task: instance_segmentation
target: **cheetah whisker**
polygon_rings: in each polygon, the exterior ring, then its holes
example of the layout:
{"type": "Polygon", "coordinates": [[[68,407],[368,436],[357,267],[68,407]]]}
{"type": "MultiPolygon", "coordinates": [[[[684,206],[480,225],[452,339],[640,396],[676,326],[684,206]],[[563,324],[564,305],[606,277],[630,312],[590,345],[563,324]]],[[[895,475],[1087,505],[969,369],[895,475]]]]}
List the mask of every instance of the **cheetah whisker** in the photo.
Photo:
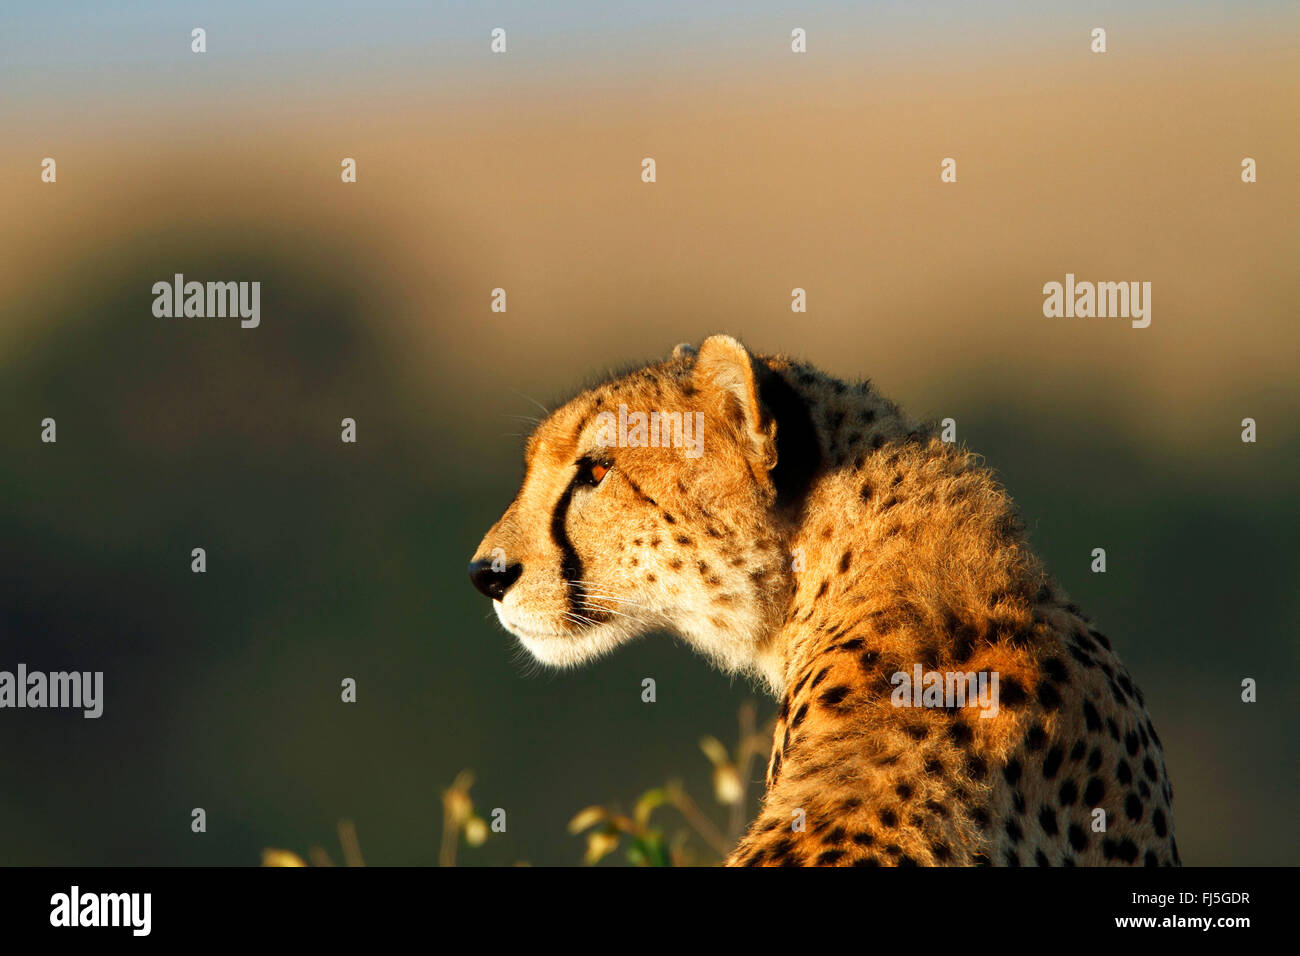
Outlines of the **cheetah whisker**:
{"type": "Polygon", "coordinates": [[[610,601],[616,603],[634,606],[640,606],[640,602],[634,600],[621,598],[615,596],[592,591],[583,587],[584,597],[610,601]]]}
{"type": "Polygon", "coordinates": [[[514,394],[525,399],[535,405],[545,416],[549,416],[551,412],[545,405],[530,396],[527,395],[514,389],[510,389],[514,394]]]}
{"type": "Polygon", "coordinates": [[[604,614],[607,614],[624,617],[630,620],[635,620],[634,616],[621,611],[605,608],[595,604],[589,603],[583,603],[579,605],[583,610],[592,611],[598,611],[604,614]]]}

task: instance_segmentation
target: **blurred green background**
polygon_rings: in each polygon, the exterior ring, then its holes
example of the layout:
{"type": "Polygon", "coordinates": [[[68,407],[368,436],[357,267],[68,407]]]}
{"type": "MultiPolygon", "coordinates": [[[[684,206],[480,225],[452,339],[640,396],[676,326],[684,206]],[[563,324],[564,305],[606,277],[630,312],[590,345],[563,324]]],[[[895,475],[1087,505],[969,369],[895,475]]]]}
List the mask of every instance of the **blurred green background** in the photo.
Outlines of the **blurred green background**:
{"type": "MultiPolygon", "coordinates": [[[[666,635],[645,640],[580,673],[537,672],[500,629],[464,575],[467,558],[518,488],[524,416],[598,373],[719,331],[876,383],[918,417],[955,417],[961,439],[1001,473],[1057,579],[1109,635],[1141,686],[1166,746],[1180,846],[1187,864],[1296,863],[1299,523],[1295,292],[1300,137],[1293,121],[1295,10],[1266,4],[1228,25],[1206,6],[1172,21],[1157,7],[1107,9],[1114,53],[1090,58],[1087,21],[1055,8],[1018,31],[1013,20],[886,24],[898,42],[867,62],[856,54],[881,25],[833,3],[807,16],[826,55],[791,58],[788,17],[760,3],[737,35],[683,8],[634,41],[635,17],[603,19],[592,47],[591,6],[577,3],[532,32],[521,6],[451,11],[441,46],[483,43],[498,14],[522,18],[513,60],[470,56],[426,67],[409,48],[384,52],[417,14],[387,4],[364,16],[365,37],[309,30],[299,50],[239,3],[204,61],[190,58],[187,13],[135,33],[115,20],[117,58],[17,90],[0,175],[7,224],[0,250],[0,668],[104,670],[105,716],[96,722],[62,711],[0,711],[0,864],[255,864],[263,847],[336,849],[336,821],[354,819],[369,864],[436,863],[443,787],[471,767],[478,811],[507,810],[508,831],[460,854],[461,863],[576,864],[584,847],[564,826],[583,805],[631,801],[672,775],[712,808],[702,734],[734,741],[737,706],[761,694],[716,672],[666,635]],[[1153,281],[1153,324],[1043,318],[1041,285],[1070,271],[1082,278],[1153,281]],[[261,281],[262,326],[244,331],[234,319],[155,319],[151,284],[180,272],[193,279],[261,281]],[[809,289],[809,315],[789,314],[791,287],[809,289]],[[958,184],[940,186],[938,163],[958,158],[958,184]],[[1239,703],[1241,678],[1259,680],[1259,703],[1239,703]],[[1260,160],[1258,184],[1238,181],[1245,155],[1260,160]],[[1090,550],[1107,548],[1109,573],[1089,573],[1090,550]],[[339,703],[341,678],[358,680],[358,704],[339,703]],[[190,833],[190,808],[207,809],[208,834],[190,833]],[[338,181],[343,156],[358,159],[359,182],[338,181]],[[341,418],[358,420],[358,444],[339,442],[341,418]],[[660,162],[655,186],[638,180],[645,155],[660,162]],[[39,182],[42,157],[58,159],[58,183],[39,182]],[[1258,445],[1238,440],[1245,416],[1259,421],[1258,445]],[[44,417],[58,420],[58,444],[38,441],[44,417]],[[191,548],[207,549],[208,573],[190,573],[191,548]],[[496,286],[510,296],[506,315],[488,311],[496,286]],[[656,678],[658,702],[641,703],[642,678],[656,678]]],[[[73,22],[17,21],[8,28],[43,38],[54,65],[78,63],[73,22]]]]}

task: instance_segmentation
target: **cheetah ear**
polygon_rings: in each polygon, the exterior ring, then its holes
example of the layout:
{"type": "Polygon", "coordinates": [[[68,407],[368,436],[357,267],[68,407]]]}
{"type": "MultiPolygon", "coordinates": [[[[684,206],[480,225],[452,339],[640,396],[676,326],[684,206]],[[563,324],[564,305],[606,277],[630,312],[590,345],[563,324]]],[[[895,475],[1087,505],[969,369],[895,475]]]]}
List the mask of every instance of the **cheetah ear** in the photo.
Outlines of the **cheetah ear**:
{"type": "Polygon", "coordinates": [[[748,440],[748,456],[758,471],[767,472],[776,465],[775,423],[766,412],[760,399],[758,383],[759,370],[744,346],[729,335],[715,335],[706,339],[701,346],[695,361],[694,386],[706,395],[717,395],[717,407],[737,425],[742,436],[748,440]]]}
{"type": "Polygon", "coordinates": [[[689,343],[680,343],[674,347],[671,357],[676,360],[695,358],[697,351],[694,346],[689,343]]]}

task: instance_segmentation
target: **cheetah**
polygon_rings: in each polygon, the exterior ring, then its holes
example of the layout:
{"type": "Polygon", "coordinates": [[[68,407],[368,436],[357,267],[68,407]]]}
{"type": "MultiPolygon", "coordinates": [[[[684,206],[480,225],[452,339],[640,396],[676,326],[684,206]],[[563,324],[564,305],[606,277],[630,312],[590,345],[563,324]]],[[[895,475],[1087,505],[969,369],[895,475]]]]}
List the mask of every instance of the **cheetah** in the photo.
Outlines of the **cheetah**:
{"type": "Polygon", "coordinates": [[[762,807],[727,865],[1180,865],[1162,746],[1139,689],[1106,638],[1051,580],[1029,546],[1015,505],[983,461],[910,417],[866,382],[849,384],[785,356],[755,356],[729,335],[713,335],[696,348],[681,344],[665,359],[591,387],[549,414],[527,441],[522,489],[480,544],[469,568],[473,584],[490,599],[500,623],[543,665],[575,667],[649,631],[674,632],[720,668],[764,684],[779,703],[762,807]]]}

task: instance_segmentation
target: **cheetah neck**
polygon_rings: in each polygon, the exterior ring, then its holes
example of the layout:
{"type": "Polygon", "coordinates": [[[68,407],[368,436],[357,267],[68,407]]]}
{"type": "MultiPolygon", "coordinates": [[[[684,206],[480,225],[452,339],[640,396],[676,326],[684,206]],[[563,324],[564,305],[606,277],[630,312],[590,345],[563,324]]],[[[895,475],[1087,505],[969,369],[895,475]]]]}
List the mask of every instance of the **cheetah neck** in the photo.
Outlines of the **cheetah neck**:
{"type": "Polygon", "coordinates": [[[1015,506],[989,469],[974,456],[944,441],[865,388],[807,397],[826,465],[810,489],[799,520],[788,538],[795,583],[786,614],[759,665],[776,693],[785,693],[813,663],[837,642],[856,635],[876,651],[912,661],[931,663],[954,656],[949,644],[961,629],[956,622],[975,622],[990,642],[1000,635],[987,633],[987,621],[1000,616],[1004,630],[1029,628],[1032,609],[1048,579],[1025,543],[1015,506]]]}

